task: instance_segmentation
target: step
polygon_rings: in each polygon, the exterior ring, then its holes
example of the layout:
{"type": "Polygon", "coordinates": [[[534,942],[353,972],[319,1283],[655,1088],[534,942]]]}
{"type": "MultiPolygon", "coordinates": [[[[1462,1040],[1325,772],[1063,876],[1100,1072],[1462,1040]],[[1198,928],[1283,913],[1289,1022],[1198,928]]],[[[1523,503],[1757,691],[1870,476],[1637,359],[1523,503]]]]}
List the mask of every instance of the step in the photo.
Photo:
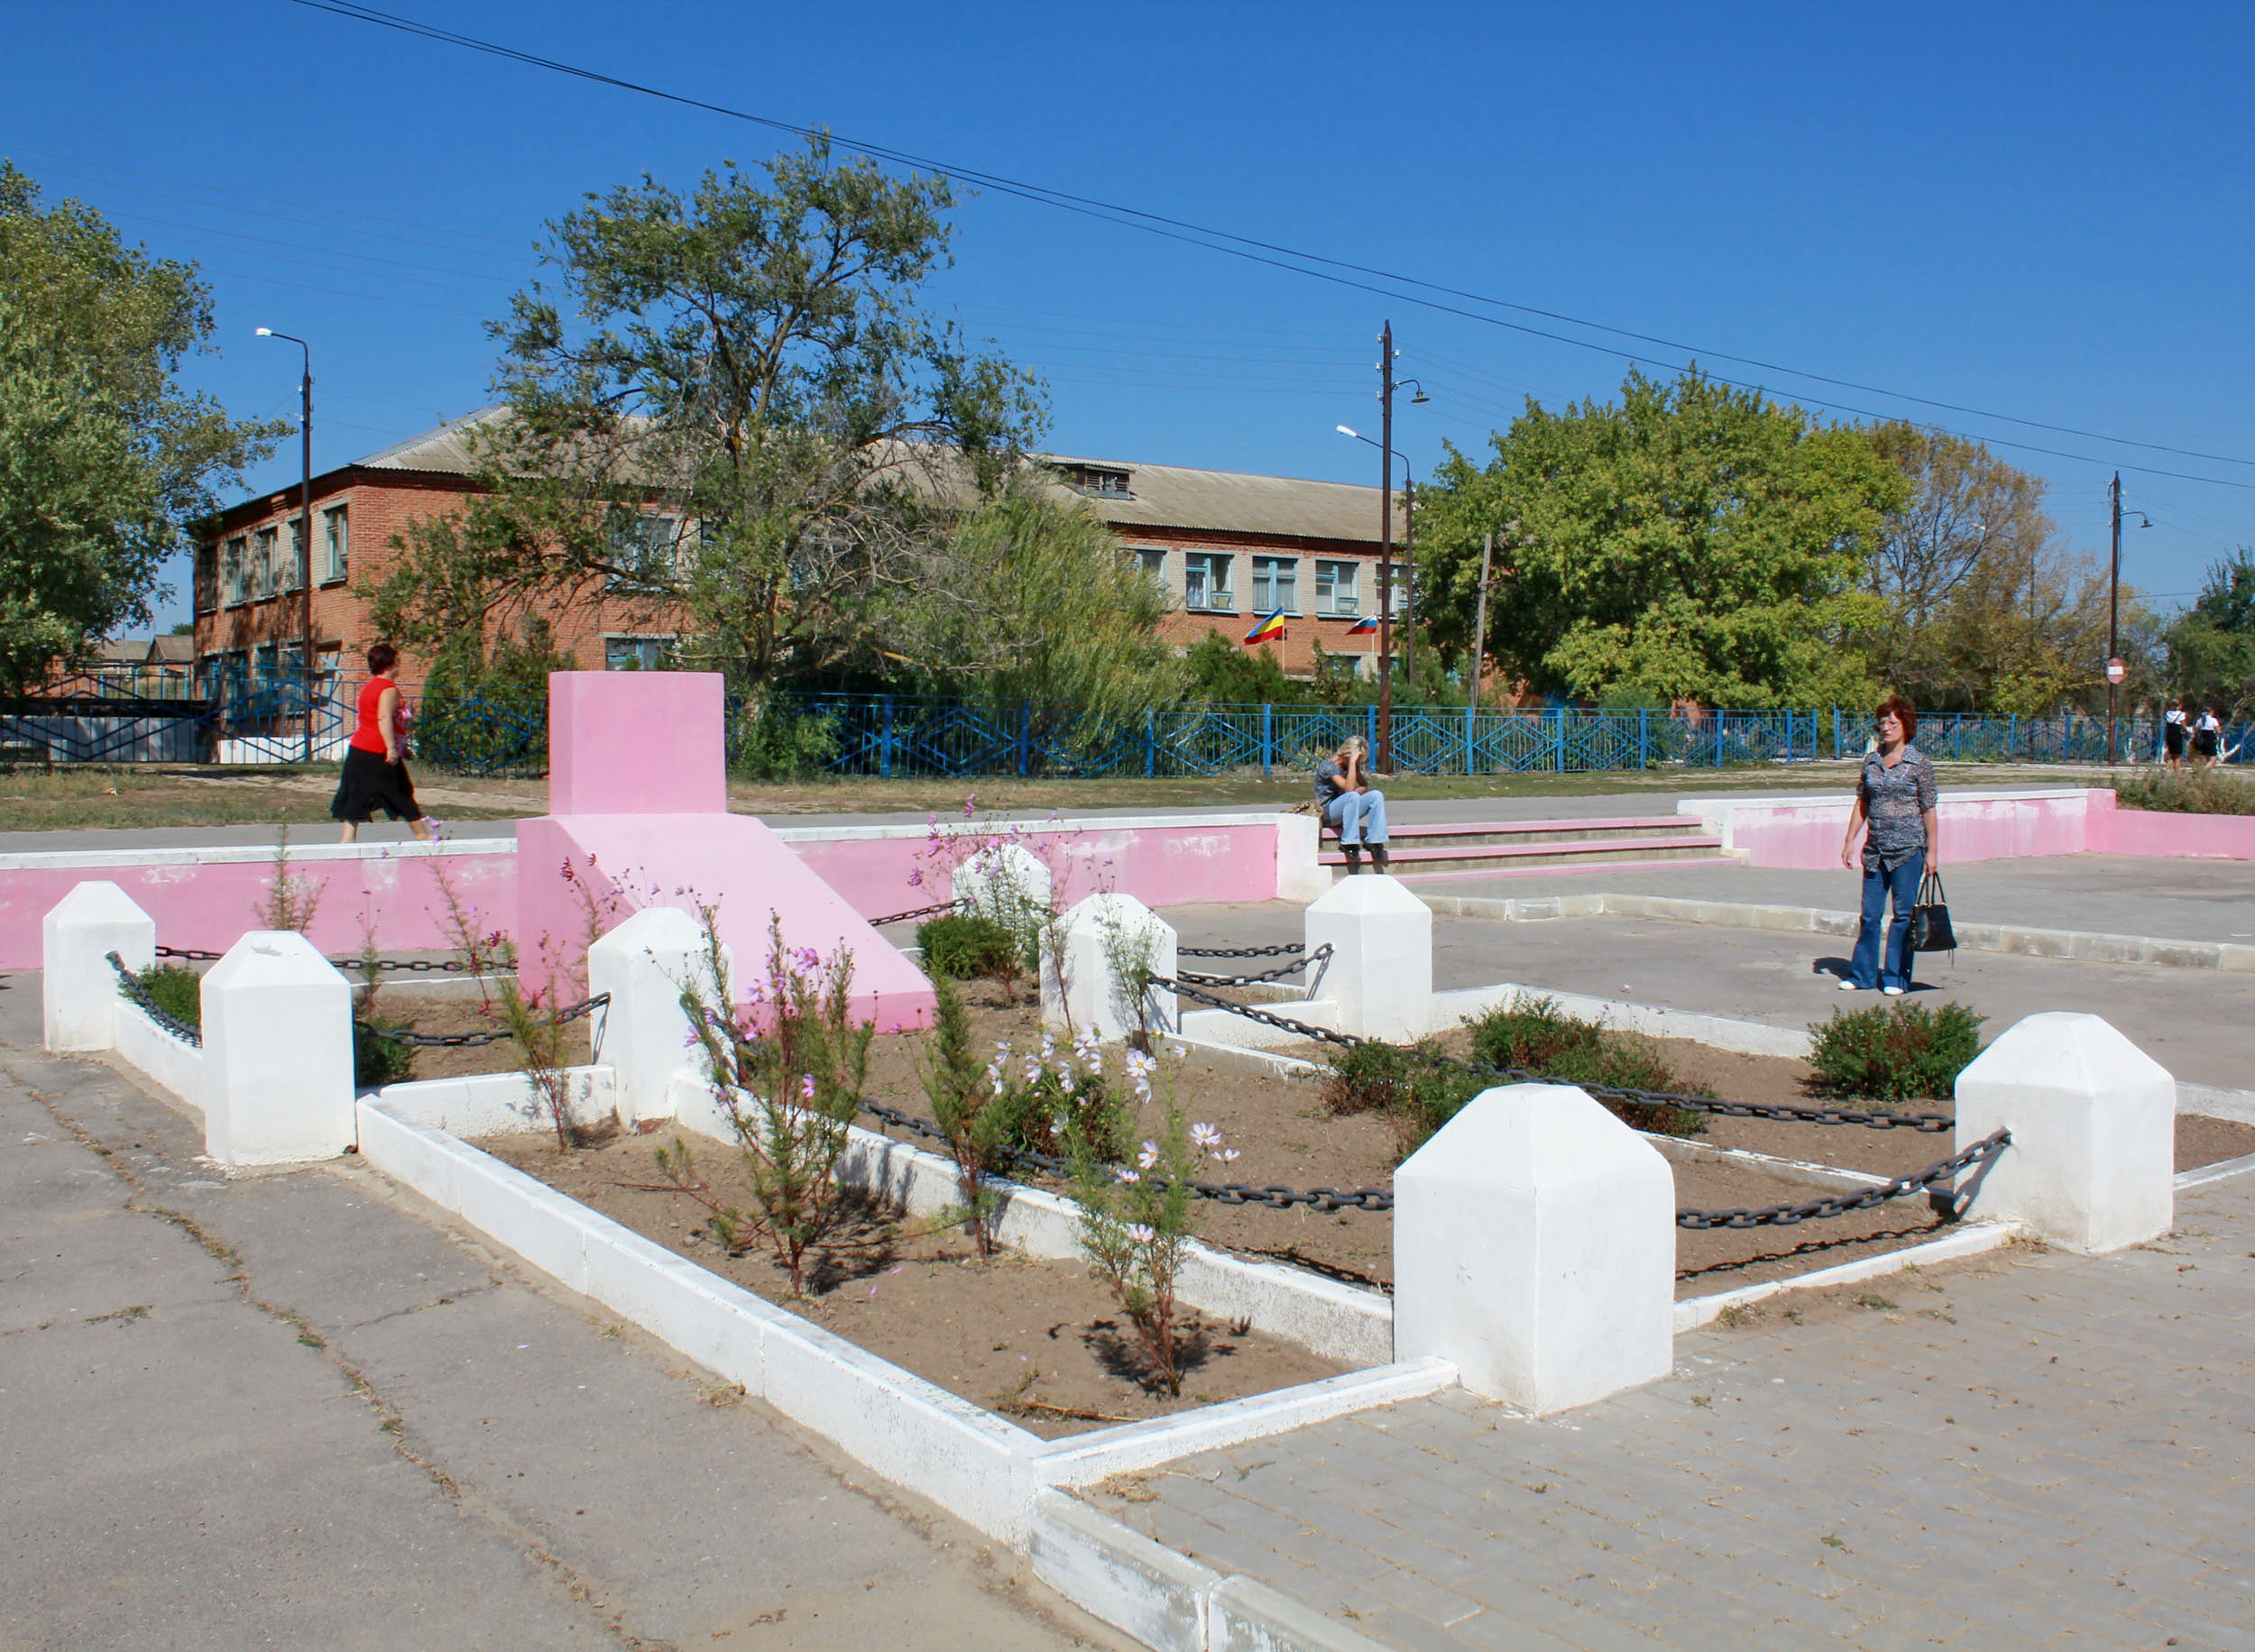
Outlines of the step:
{"type": "MultiPolygon", "coordinates": [[[[1666,838],[1599,838],[1514,844],[1390,848],[1390,861],[1405,874],[1465,867],[1497,867],[1540,865],[1571,866],[1588,861],[1661,861],[1695,858],[1721,858],[1722,839],[1712,835],[1686,835],[1666,838]]],[[[1347,864],[1343,851],[1335,848],[1319,855],[1319,864],[1340,867],[1347,864]]]]}
{"type": "Polygon", "coordinates": [[[1396,874],[1401,882],[1419,882],[1482,878],[1505,879],[1570,875],[1580,876],[1711,867],[1736,868],[1744,864],[1731,856],[1698,856],[1684,858],[1649,857],[1641,858],[1564,865],[1485,865],[1437,869],[1422,867],[1396,874]]]}
{"type": "MultiPolygon", "coordinates": [[[[1575,820],[1427,823],[1394,826],[1390,832],[1391,840],[1420,844],[1462,843],[1503,844],[1543,841],[1569,841],[1630,837],[1643,840],[1664,841],[1700,833],[1704,823],[1695,816],[1596,817],[1575,820]]],[[[1335,831],[1326,825],[1326,840],[1335,839],[1335,831]]]]}

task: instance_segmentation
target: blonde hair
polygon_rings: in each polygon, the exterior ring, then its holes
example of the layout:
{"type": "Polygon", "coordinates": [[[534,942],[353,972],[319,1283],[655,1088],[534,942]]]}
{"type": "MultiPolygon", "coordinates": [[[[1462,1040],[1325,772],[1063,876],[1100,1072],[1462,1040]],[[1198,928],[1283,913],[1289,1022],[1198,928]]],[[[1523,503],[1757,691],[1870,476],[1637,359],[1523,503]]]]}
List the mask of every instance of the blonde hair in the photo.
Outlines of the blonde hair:
{"type": "Polygon", "coordinates": [[[1367,754],[1367,744],[1363,735],[1349,735],[1338,748],[1338,756],[1352,755],[1365,757],[1367,754]]]}

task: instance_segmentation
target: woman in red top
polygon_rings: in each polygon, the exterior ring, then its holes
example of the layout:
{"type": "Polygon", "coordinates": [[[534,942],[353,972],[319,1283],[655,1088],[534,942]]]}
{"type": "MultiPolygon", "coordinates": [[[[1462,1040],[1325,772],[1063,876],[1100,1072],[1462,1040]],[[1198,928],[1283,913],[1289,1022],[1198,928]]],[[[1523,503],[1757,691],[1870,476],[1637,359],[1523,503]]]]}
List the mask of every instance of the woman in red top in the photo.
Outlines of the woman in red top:
{"type": "Polygon", "coordinates": [[[402,710],[398,687],[391,675],[397,664],[397,651],[386,642],[371,647],[366,656],[370,677],[358,694],[358,723],[348,745],[338,790],[332,803],[332,816],[342,822],[342,842],[355,842],[359,826],[372,820],[375,809],[381,805],[391,819],[408,821],[418,840],[430,840],[433,833],[415,798],[412,784],[402,760],[402,710]]]}

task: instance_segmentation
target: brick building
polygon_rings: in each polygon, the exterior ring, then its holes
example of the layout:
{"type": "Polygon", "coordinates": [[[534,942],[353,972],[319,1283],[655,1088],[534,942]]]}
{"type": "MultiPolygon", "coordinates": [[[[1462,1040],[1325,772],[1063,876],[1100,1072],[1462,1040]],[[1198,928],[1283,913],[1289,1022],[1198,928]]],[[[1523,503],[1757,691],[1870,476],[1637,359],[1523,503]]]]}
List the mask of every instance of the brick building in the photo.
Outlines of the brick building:
{"type": "MultiPolygon", "coordinates": [[[[1318,638],[1327,654],[1360,658],[1367,674],[1376,651],[1372,635],[1348,636],[1357,618],[1376,610],[1378,578],[1378,490],[1373,487],[1106,460],[1053,458],[1062,485],[1080,492],[1174,599],[1160,635],[1181,647],[1210,630],[1239,642],[1259,619],[1281,608],[1287,636],[1272,648],[1291,675],[1312,674],[1318,638]]],[[[361,677],[360,653],[374,640],[357,587],[379,580],[395,552],[390,541],[411,520],[462,508],[474,488],[469,436],[491,408],[314,478],[311,624],[314,658],[323,682],[350,685],[361,677]]],[[[194,645],[200,691],[230,699],[255,693],[261,683],[302,681],[306,599],[297,582],[299,495],[296,485],[232,506],[218,517],[195,555],[194,645]]],[[[656,665],[675,635],[641,603],[606,599],[548,615],[557,646],[587,669],[656,665]]],[[[1404,567],[1396,562],[1395,610],[1405,593],[1404,567]]],[[[402,678],[419,680],[425,662],[406,660],[402,678]]]]}

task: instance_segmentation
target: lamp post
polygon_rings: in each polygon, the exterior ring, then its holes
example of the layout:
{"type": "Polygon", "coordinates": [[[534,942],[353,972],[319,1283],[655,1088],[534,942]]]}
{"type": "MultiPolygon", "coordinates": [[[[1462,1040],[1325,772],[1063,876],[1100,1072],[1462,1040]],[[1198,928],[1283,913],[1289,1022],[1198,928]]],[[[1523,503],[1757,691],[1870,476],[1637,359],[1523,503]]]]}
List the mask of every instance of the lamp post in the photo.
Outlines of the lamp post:
{"type": "Polygon", "coordinates": [[[312,383],[309,344],[302,339],[260,326],[254,335],[299,343],[303,358],[301,382],[301,475],[299,573],[301,593],[301,665],[304,675],[304,761],[310,763],[313,758],[314,637],[312,585],[310,565],[314,528],[311,516],[312,409],[312,383]]]}
{"type": "MultiPolygon", "coordinates": [[[[2121,684],[2126,676],[2126,666],[2118,655],[2118,606],[2123,511],[2120,477],[2117,471],[2110,482],[2111,546],[2109,610],[2109,643],[2106,665],[2108,689],[2108,764],[2113,766],[2118,757],[2117,728],[2118,698],[2121,684]]],[[[2151,528],[2150,519],[2141,512],[2130,513],[2140,517],[2140,527],[2151,528]]]]}
{"type": "MultiPolygon", "coordinates": [[[[1380,399],[1382,415],[1381,438],[1373,444],[1381,452],[1381,557],[1379,589],[1380,654],[1379,750],[1376,761],[1381,772],[1392,770],[1392,682],[1394,671],[1392,636],[1393,506],[1390,463],[1396,454],[1391,445],[1394,390],[1404,384],[1415,387],[1413,405],[1429,399],[1415,380],[1396,381],[1392,372],[1395,353],[1389,319],[1381,330],[1380,399]]],[[[1339,427],[1347,434],[1368,442],[1343,426],[1339,427]]],[[[1405,480],[1409,466],[1404,459],[1405,480]]]]}

